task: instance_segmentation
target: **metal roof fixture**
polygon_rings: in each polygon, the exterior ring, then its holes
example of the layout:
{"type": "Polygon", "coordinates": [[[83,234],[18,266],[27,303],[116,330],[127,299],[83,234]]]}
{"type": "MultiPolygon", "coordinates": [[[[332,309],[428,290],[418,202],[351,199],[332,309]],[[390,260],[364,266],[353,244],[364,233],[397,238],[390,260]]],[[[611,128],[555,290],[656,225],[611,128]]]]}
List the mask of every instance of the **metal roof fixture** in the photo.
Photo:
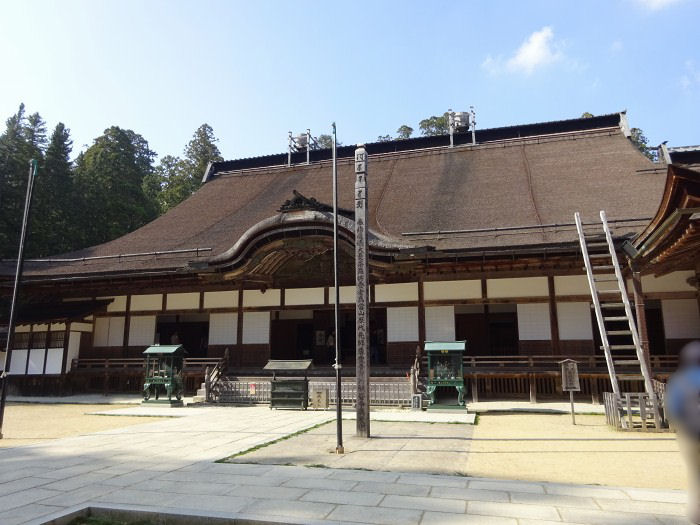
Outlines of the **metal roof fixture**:
{"type": "Polygon", "coordinates": [[[288,137],[288,158],[287,165],[291,167],[291,159],[292,153],[299,152],[306,150],[306,164],[310,164],[310,153],[311,149],[320,149],[317,139],[311,135],[310,129],[307,129],[306,133],[302,133],[295,136],[289,130],[288,137]]]}
{"type": "Polygon", "coordinates": [[[448,111],[448,119],[450,143],[450,147],[454,147],[454,135],[455,131],[464,131],[471,130],[472,136],[472,145],[476,143],[475,138],[475,128],[476,124],[474,107],[470,106],[470,112],[453,112],[450,108],[448,111]]]}

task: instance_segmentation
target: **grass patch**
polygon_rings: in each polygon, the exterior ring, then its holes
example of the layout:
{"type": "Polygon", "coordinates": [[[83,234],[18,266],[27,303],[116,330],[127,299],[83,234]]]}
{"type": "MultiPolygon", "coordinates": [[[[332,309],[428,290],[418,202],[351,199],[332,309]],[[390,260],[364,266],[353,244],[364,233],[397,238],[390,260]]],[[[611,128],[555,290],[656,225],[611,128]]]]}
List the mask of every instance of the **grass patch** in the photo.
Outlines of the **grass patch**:
{"type": "Polygon", "coordinates": [[[257,445],[232,455],[215,461],[217,463],[226,463],[235,458],[254,452],[261,449],[292,438],[328,424],[333,421],[329,421],[327,422],[323,422],[293,433],[274,440],[257,445]]]}

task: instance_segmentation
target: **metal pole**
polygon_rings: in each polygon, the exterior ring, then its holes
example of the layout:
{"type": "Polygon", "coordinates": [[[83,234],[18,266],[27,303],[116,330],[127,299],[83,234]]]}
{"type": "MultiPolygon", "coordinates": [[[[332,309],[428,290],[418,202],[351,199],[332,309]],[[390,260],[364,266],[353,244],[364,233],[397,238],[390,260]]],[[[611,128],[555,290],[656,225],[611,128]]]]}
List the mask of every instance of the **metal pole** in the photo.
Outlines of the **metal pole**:
{"type": "Polygon", "coordinates": [[[336,126],[335,121],[332,125],[332,156],[333,216],[334,224],[333,228],[334,264],[334,294],[335,362],[334,366],[336,373],[336,407],[337,439],[336,454],[344,454],[342,430],[342,389],[341,374],[339,325],[339,292],[338,269],[338,216],[337,212],[338,204],[337,177],[337,153],[336,126]]]}
{"type": "Polygon", "coordinates": [[[19,249],[11,305],[9,318],[3,371],[0,377],[2,382],[0,397],[0,439],[2,439],[2,426],[3,422],[7,391],[8,371],[11,364],[11,353],[12,341],[14,337],[16,306],[19,286],[23,269],[25,240],[31,204],[34,181],[38,168],[38,164],[36,160],[31,160],[28,179],[23,218],[19,243],[19,249]]]}
{"type": "Polygon", "coordinates": [[[572,389],[569,393],[570,393],[570,403],[571,407],[572,425],[576,425],[575,417],[574,402],[574,393],[572,389]]]}

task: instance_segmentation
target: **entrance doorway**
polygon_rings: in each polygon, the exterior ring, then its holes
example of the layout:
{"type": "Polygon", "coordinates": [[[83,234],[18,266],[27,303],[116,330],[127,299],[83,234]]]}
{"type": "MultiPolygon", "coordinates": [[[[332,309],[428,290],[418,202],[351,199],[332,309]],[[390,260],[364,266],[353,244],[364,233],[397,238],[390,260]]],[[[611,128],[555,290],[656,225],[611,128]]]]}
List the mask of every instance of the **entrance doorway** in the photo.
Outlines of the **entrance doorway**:
{"type": "Polygon", "coordinates": [[[160,344],[164,345],[177,344],[182,344],[185,348],[188,357],[202,358],[207,357],[208,338],[209,330],[209,318],[208,314],[186,314],[182,315],[163,315],[157,317],[156,332],[156,336],[155,340],[160,344]]]}

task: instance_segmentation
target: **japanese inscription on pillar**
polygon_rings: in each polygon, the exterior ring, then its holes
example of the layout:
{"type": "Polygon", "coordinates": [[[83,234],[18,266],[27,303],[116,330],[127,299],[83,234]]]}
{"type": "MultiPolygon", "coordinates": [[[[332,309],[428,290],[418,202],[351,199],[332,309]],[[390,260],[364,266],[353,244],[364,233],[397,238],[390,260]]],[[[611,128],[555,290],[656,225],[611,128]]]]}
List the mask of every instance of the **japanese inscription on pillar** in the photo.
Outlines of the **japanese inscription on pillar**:
{"type": "Polygon", "coordinates": [[[356,375],[357,387],[356,410],[356,434],[360,437],[369,437],[370,433],[369,412],[369,366],[370,361],[369,336],[368,260],[367,209],[367,152],[361,145],[355,151],[355,249],[356,283],[356,375]]]}

